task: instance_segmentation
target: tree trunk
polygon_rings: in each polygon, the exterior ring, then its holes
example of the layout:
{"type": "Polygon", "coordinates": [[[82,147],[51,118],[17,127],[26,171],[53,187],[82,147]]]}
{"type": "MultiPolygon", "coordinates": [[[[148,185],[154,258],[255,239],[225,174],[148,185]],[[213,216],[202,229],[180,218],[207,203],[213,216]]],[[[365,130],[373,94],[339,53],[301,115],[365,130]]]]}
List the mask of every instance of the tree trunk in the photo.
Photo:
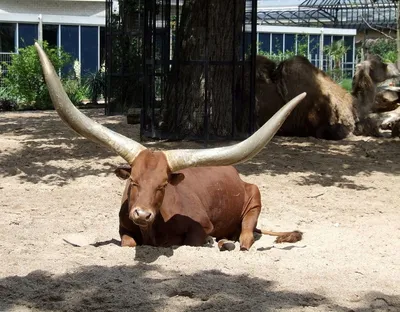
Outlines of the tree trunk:
{"type": "Polygon", "coordinates": [[[166,130],[175,134],[180,138],[190,135],[203,136],[207,126],[211,134],[223,137],[232,133],[232,105],[233,101],[232,86],[236,85],[240,72],[238,68],[234,71],[232,65],[233,60],[239,60],[240,47],[242,36],[242,28],[244,9],[244,0],[238,0],[230,1],[226,0],[184,0],[176,37],[177,43],[174,53],[175,62],[168,81],[163,117],[164,125],[166,130]],[[222,62],[228,63],[218,65],[210,62],[222,62]],[[208,115],[209,123],[205,122],[208,115]]]}

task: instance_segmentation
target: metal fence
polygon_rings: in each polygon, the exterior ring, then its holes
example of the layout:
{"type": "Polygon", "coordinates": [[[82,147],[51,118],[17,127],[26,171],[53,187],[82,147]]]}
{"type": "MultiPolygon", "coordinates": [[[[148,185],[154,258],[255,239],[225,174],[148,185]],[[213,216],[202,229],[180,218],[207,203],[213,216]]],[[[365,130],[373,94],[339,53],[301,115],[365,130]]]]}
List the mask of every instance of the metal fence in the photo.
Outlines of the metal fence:
{"type": "Polygon", "coordinates": [[[187,138],[207,141],[222,138],[232,138],[246,136],[254,131],[255,79],[256,31],[257,1],[234,0],[228,8],[223,7],[215,0],[195,1],[181,4],[179,0],[150,0],[126,7],[127,1],[122,1],[118,8],[112,0],[107,0],[106,39],[106,74],[107,80],[106,113],[110,114],[140,111],[141,134],[146,137],[176,139],[187,138]],[[245,27],[246,12],[253,16],[252,22],[245,27]],[[219,15],[215,15],[215,10],[220,7],[219,15]],[[218,33],[217,27],[225,33],[218,33]],[[186,31],[191,28],[192,34],[186,31]]]}
{"type": "Polygon", "coordinates": [[[3,83],[4,79],[7,75],[7,66],[4,64],[11,64],[12,56],[15,53],[8,53],[0,52],[0,87],[3,87],[3,83]]]}

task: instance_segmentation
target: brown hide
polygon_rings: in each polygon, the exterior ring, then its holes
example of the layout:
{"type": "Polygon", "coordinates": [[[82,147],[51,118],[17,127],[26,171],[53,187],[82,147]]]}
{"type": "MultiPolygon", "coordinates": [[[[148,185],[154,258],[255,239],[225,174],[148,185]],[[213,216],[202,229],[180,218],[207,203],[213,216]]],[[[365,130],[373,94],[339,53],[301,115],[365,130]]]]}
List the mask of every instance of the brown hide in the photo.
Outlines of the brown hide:
{"type": "Polygon", "coordinates": [[[284,104],[286,99],[300,90],[307,92],[307,98],[300,103],[286,120],[278,133],[282,135],[297,136],[314,136],[319,138],[332,139],[342,139],[354,130],[354,112],[352,104],[352,97],[342,88],[323,72],[314,66],[305,58],[301,56],[296,56],[280,63],[276,70],[267,74],[271,77],[271,84],[259,83],[257,86],[257,97],[259,110],[258,119],[258,123],[261,124],[267,120],[284,104]]]}
{"type": "Polygon", "coordinates": [[[373,112],[377,94],[377,84],[385,81],[390,78],[396,77],[399,73],[393,64],[384,64],[379,57],[371,55],[366,60],[357,65],[355,74],[352,83],[352,95],[354,96],[359,118],[364,118],[369,113],[373,112]]]}
{"type": "MultiPolygon", "coordinates": [[[[122,200],[120,215],[120,233],[122,240],[122,245],[134,246],[143,244],[157,246],[185,245],[200,246],[204,244],[208,235],[213,236],[218,239],[225,238],[234,240],[240,238],[241,249],[249,249],[254,240],[253,234],[261,208],[260,194],[257,186],[246,183],[241,180],[235,168],[231,166],[202,167],[183,169],[179,173],[184,175],[184,179],[175,185],[170,183],[166,186],[164,196],[161,200],[160,205],[155,212],[155,218],[151,225],[141,226],[133,222],[130,216],[137,203],[138,197],[143,196],[143,189],[135,194],[129,194],[130,180],[128,180],[122,200]]],[[[149,185],[149,190],[155,187],[149,185]]],[[[132,171],[136,171],[134,166],[132,171]]]]}

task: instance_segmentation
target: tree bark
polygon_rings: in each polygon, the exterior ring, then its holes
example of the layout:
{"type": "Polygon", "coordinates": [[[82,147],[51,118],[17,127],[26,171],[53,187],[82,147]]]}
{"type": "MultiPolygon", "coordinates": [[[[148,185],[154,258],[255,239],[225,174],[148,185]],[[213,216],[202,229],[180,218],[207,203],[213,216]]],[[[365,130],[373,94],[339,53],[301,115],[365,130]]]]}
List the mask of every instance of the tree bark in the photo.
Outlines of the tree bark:
{"type": "Polygon", "coordinates": [[[232,105],[233,99],[232,86],[236,85],[240,70],[236,69],[235,75],[232,65],[233,60],[239,60],[240,47],[242,36],[242,29],[244,9],[244,0],[210,0],[206,1],[200,0],[185,0],[183,5],[176,36],[177,44],[174,53],[174,64],[169,77],[165,101],[163,109],[163,121],[166,130],[175,134],[180,138],[187,136],[203,136],[207,126],[211,134],[218,136],[225,136],[232,133],[232,105]],[[218,65],[210,62],[222,62],[226,63],[218,65]],[[209,123],[204,122],[208,115],[209,123]]]}

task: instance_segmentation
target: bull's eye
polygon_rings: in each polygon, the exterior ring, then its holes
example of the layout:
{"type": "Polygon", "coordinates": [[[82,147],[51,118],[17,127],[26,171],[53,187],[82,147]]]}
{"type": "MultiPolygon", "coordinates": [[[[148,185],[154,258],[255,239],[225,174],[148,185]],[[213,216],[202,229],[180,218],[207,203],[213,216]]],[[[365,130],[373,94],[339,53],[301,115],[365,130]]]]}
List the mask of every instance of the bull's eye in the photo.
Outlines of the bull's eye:
{"type": "Polygon", "coordinates": [[[132,187],[137,187],[140,185],[135,181],[131,181],[130,184],[132,187]]]}

